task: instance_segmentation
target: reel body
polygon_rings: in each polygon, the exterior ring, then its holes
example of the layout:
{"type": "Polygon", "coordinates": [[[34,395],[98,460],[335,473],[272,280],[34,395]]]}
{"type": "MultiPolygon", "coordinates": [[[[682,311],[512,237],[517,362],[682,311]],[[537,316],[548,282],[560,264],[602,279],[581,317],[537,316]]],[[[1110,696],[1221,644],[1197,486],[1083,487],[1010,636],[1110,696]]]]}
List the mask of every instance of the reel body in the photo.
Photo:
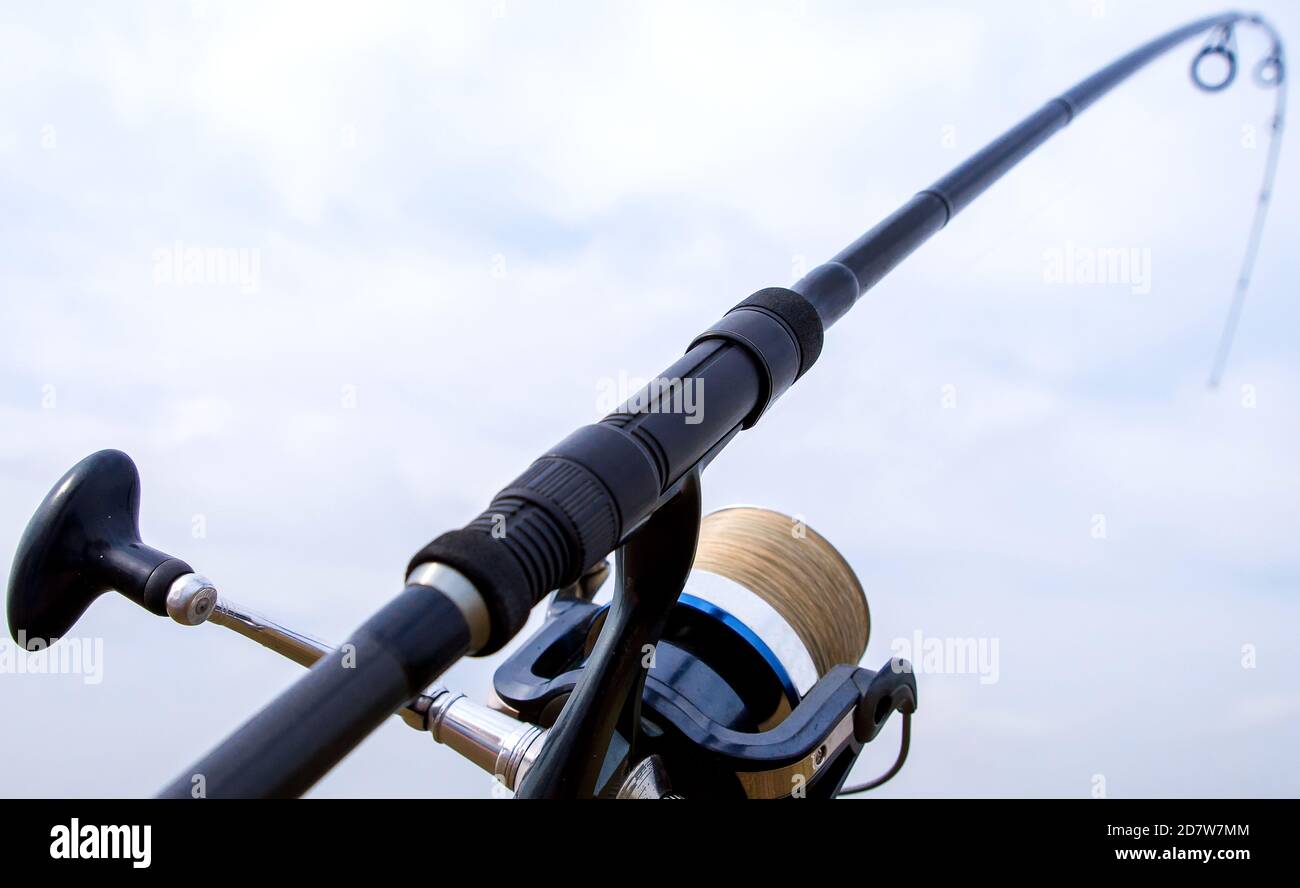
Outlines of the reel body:
{"type": "MultiPolygon", "coordinates": [[[[828,542],[796,520],[766,509],[734,506],[703,518],[694,564],[683,591],[669,609],[659,641],[646,653],[636,757],[656,760],[658,798],[669,784],[673,796],[736,798],[828,797],[836,795],[863,745],[874,737],[884,719],[907,699],[915,703],[915,685],[909,671],[886,669],[879,673],[854,666],[868,643],[869,619],[865,595],[847,563],[828,542]]],[[[593,583],[558,591],[548,609],[546,623],[499,667],[494,678],[496,705],[514,717],[550,729],[582,679],[612,606],[595,601],[593,583]]],[[[640,777],[634,770],[623,782],[605,781],[600,794],[622,792],[640,777]]]]}

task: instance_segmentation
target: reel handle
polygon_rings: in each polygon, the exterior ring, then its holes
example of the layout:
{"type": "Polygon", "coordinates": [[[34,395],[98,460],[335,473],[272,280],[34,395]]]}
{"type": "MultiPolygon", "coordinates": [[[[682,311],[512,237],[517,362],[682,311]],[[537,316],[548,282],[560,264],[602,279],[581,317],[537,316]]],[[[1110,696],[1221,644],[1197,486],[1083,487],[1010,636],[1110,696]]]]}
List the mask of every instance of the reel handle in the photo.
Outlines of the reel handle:
{"type": "Polygon", "coordinates": [[[65,634],[98,596],[111,589],[155,614],[187,623],[202,622],[216,604],[216,591],[184,561],[142,543],[139,531],[140,476],[130,457],[118,450],[103,450],[86,457],[70,469],[49,492],[32,517],[20,541],[11,572],[6,602],[11,636],[26,649],[40,649],[65,634]]]}
{"type": "MultiPolygon", "coordinates": [[[[139,533],[140,477],[134,462],[124,452],[109,449],[97,452],[76,463],[51,489],[31,519],[18,546],[10,576],[7,600],[9,629],[15,641],[26,650],[45,649],[64,636],[96,598],[108,590],[114,590],[152,613],[191,627],[209,620],[309,668],[334,653],[328,645],[222,599],[210,580],[195,573],[187,562],[144,544],[139,533]]],[[[424,731],[427,723],[428,697],[408,693],[398,713],[411,727],[424,731]]]]}

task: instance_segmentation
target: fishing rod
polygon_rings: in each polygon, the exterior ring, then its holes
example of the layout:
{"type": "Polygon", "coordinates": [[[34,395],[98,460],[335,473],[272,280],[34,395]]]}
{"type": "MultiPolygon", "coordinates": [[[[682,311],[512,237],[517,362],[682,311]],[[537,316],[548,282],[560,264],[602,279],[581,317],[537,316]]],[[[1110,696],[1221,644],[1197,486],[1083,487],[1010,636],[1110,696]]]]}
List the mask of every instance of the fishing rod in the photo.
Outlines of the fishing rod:
{"type": "MultiPolygon", "coordinates": [[[[859,666],[870,631],[869,608],[853,570],[833,546],[800,520],[747,506],[701,515],[701,473],[737,434],[752,427],[819,359],[826,331],[886,274],[1039,145],[1137,70],[1188,39],[1208,34],[1190,69],[1197,86],[1215,92],[1232,83],[1237,68],[1234,29],[1245,24],[1264,30],[1272,46],[1256,68],[1256,81],[1278,89],[1269,165],[1242,278],[1248,280],[1263,222],[1282,122],[1285,60],[1280,35],[1259,15],[1231,12],[1199,19],[1142,45],[1051,100],[793,285],[754,292],[688,344],[685,354],[612,414],[573,433],[542,454],[467,526],[438,536],[409,560],[402,591],[336,649],[235,606],[189,564],[141,542],[138,525],[140,478],[130,458],[116,450],[94,453],[68,471],[38,508],[18,546],[7,595],[10,632],[26,649],[40,649],[65,634],[98,595],[109,589],[184,625],[216,622],[310,668],[307,674],[161,791],[163,798],[300,796],[392,713],[458,751],[522,797],[830,797],[875,786],[897,773],[906,755],[918,690],[909,664],[895,658],[874,671],[859,666]],[[520,632],[533,608],[549,596],[545,623],[496,670],[490,707],[431,684],[462,657],[496,653],[520,632]],[[898,760],[881,778],[859,786],[844,785],[857,756],[895,712],[903,720],[898,760]],[[616,566],[611,600],[599,601],[613,552],[616,566]],[[1216,61],[1227,70],[1218,80],[1208,73],[1216,61]]],[[[1245,287],[1239,285],[1229,325],[1235,325],[1245,287]]]]}

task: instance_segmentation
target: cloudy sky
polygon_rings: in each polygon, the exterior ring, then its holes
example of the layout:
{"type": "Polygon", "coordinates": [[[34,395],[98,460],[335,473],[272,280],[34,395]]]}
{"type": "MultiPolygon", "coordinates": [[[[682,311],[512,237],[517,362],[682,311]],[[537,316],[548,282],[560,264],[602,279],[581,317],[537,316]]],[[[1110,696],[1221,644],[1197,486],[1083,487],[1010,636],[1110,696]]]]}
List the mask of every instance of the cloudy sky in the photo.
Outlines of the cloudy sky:
{"type": "MultiPolygon", "coordinates": [[[[611,378],[657,374],[728,307],[758,287],[789,284],[1040,103],[1140,41],[1217,7],[1203,2],[846,3],[540,3],[464,0],[431,4],[21,4],[0,20],[0,423],[0,538],[4,565],[35,505],[66,467],[101,447],[125,449],[141,467],[145,540],[194,564],[232,598],[334,642],[399,590],[408,556],[439,532],[463,524],[544,448],[598,415],[611,378]],[[176,279],[174,258],[186,249],[243,251],[239,273],[176,279]]],[[[1205,387],[1263,168],[1272,95],[1248,80],[1208,96],[1187,81],[1194,42],[1145,70],[1025,162],[868,295],[831,333],[818,368],[708,470],[705,506],[751,502],[802,515],[845,553],[865,583],[875,624],[864,665],[884,663],[896,638],[974,638],[998,645],[996,682],[971,673],[922,675],[910,766],[878,795],[1180,796],[1300,794],[1300,651],[1298,262],[1300,146],[1284,147],[1271,221],[1225,385],[1205,387]],[[1097,283],[1059,281],[1053,258],[1106,249],[1139,258],[1127,276],[1097,283]]],[[[294,679],[299,669],[213,626],[187,630],[106,596],[76,626],[79,637],[103,640],[103,677],[0,674],[2,795],[150,795],[294,679]]],[[[490,778],[393,719],[320,784],[313,795],[490,796],[490,778]]],[[[498,657],[460,663],[444,681],[482,699],[498,657]]],[[[894,757],[896,725],[865,753],[856,774],[871,777],[894,757]]],[[[1273,0],[1259,4],[1285,35],[1296,35],[1300,10],[1273,0]]],[[[1243,68],[1266,49],[1257,33],[1240,33],[1243,68]]]]}

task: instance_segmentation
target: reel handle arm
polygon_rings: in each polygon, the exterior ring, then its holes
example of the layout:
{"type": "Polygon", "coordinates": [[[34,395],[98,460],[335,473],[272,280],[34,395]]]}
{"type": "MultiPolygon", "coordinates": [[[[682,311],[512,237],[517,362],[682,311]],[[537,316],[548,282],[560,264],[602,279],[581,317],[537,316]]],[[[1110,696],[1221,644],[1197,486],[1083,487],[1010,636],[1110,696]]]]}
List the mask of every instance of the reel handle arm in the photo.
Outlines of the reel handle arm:
{"type": "Polygon", "coordinates": [[[219,598],[206,621],[226,628],[309,669],[332,650],[330,646],[316,639],[282,626],[267,618],[239,606],[223,598],[219,598]]]}
{"type": "Polygon", "coordinates": [[[430,586],[412,585],[357,630],[342,646],[319,660],[310,671],[207,755],[161,791],[161,798],[235,797],[240,798],[296,797],[306,791],[389,716],[431,684],[443,671],[471,650],[471,627],[455,599],[430,586]]]}
{"type": "MultiPolygon", "coordinates": [[[[332,651],[327,644],[239,606],[219,595],[212,581],[194,572],[188,563],[142,543],[138,523],[141,494],[140,474],[131,458],[118,450],[101,450],[81,460],[57,482],[34,513],[19,544],[10,576],[7,600],[9,629],[25,650],[49,646],[65,635],[94,600],[107,591],[115,591],[157,616],[168,616],[186,627],[212,621],[308,668],[332,651]]],[[[400,711],[404,721],[419,730],[425,729],[425,713],[418,698],[400,711]]]]}
{"type": "MultiPolygon", "coordinates": [[[[211,611],[207,621],[226,628],[309,669],[334,650],[331,646],[315,638],[280,625],[270,619],[241,607],[220,597],[211,611]]],[[[426,729],[428,711],[431,700],[430,696],[420,695],[397,712],[410,727],[422,731],[426,729]]]]}
{"type": "Polygon", "coordinates": [[[130,457],[117,450],[102,450],[82,459],[55,484],[32,516],[16,551],[7,594],[8,623],[15,640],[50,644],[67,633],[92,602],[106,591],[115,591],[154,614],[191,627],[212,620],[308,667],[329,650],[327,645],[222,600],[211,580],[196,573],[188,563],[142,543],[138,523],[141,493],[140,474],[130,457]]]}

